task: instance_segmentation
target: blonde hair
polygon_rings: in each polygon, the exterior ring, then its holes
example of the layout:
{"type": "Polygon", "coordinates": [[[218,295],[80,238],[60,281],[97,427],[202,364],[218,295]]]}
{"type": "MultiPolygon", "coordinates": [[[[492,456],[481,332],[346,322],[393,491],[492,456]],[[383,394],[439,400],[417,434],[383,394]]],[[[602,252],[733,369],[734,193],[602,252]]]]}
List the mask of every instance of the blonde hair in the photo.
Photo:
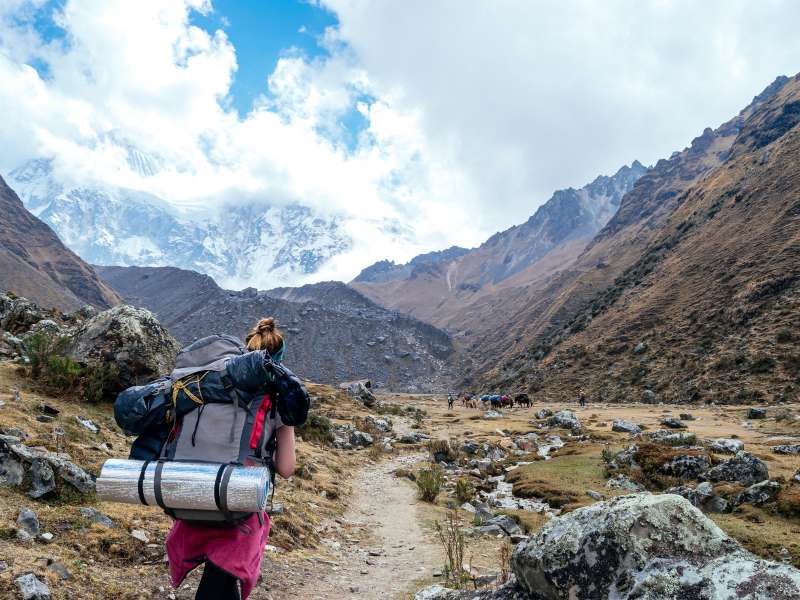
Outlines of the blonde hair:
{"type": "Polygon", "coordinates": [[[280,350],[283,343],[283,334],[275,325],[275,320],[271,317],[259,319],[257,324],[250,330],[245,339],[248,350],[267,350],[271,355],[280,350]]]}

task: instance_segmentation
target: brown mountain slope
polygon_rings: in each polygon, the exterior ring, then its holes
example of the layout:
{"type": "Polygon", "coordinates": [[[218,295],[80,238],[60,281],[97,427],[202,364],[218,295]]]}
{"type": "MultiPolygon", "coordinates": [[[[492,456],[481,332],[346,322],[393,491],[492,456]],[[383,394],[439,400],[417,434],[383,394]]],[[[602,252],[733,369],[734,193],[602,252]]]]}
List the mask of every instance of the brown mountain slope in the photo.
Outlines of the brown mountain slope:
{"type": "Polygon", "coordinates": [[[498,356],[504,359],[525,353],[541,357],[568,335],[571,330],[579,329],[584,321],[603,308],[600,298],[603,291],[614,285],[615,280],[638,261],[645,250],[660,235],[671,214],[685,199],[687,190],[705,177],[725,161],[737,136],[753,112],[783,88],[789,80],[782,76],[769,86],[735,117],[715,130],[707,129],[684,150],[676,153],[668,160],[660,160],[648,173],[638,180],[631,191],[623,197],[619,210],[571,266],[552,277],[543,287],[535,289],[509,309],[503,336],[483,335],[467,354],[479,361],[466,371],[479,370],[483,372],[498,365],[498,356]],[[481,357],[488,352],[493,364],[481,364],[481,357]]]}
{"type": "Polygon", "coordinates": [[[553,301],[539,300],[539,313],[530,315],[529,326],[516,328],[526,336],[481,378],[484,382],[501,387],[543,388],[563,397],[573,396],[581,385],[610,400],[640,399],[647,389],[663,400],[741,402],[761,398],[781,400],[796,396],[800,377],[800,143],[800,78],[796,77],[772,88],[773,95],[761,97],[738,117],[715,132],[706,131],[686,152],[658,166],[624,199],[620,212],[578,261],[583,270],[553,289],[560,292],[553,301]]]}
{"type": "Polygon", "coordinates": [[[33,300],[43,306],[72,311],[88,303],[99,308],[107,308],[122,301],[118,295],[98,277],[92,268],[71,251],[65,247],[50,228],[26,210],[15,192],[0,177],[0,290],[10,291],[33,300]]]}
{"type": "MultiPolygon", "coordinates": [[[[524,223],[494,235],[479,247],[468,251],[460,248],[419,256],[406,265],[397,265],[384,261],[365,270],[350,284],[378,304],[410,314],[467,339],[482,327],[487,310],[504,305],[508,298],[527,295],[517,288],[540,284],[542,280],[570,264],[592,238],[617,210],[622,197],[648,169],[635,161],[631,166],[625,166],[612,176],[602,176],[580,189],[559,190],[524,223]]],[[[505,314],[491,314],[491,320],[496,322],[508,320],[505,314]]]]}

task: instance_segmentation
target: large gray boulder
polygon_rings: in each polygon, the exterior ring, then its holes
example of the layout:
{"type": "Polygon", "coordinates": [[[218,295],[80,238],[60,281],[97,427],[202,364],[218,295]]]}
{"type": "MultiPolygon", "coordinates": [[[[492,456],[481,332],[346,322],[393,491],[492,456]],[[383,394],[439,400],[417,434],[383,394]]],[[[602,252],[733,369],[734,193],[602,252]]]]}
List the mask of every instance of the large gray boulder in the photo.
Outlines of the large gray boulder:
{"type": "Polygon", "coordinates": [[[580,422],[574,412],[567,410],[563,410],[558,412],[548,419],[548,424],[552,427],[557,427],[571,430],[574,432],[580,431],[582,427],[580,422]]]}
{"type": "Polygon", "coordinates": [[[761,600],[800,597],[800,571],[790,566],[763,560],[746,551],[689,502],[677,495],[634,494],[591,505],[550,521],[531,539],[517,546],[512,557],[512,568],[520,585],[535,598],[547,600],[586,600],[604,598],[624,600],[663,600],[675,598],[691,598],[695,600],[761,600]]]}
{"type": "Polygon", "coordinates": [[[104,384],[103,395],[109,397],[130,386],[142,384],[160,375],[168,373],[172,370],[179,345],[150,311],[125,305],[120,305],[100,313],[82,324],[75,332],[68,352],[72,359],[84,365],[101,369],[108,368],[112,374],[104,384]]]}
{"type": "Polygon", "coordinates": [[[612,427],[612,431],[618,432],[622,432],[626,433],[635,434],[641,433],[642,430],[640,426],[634,422],[622,419],[618,419],[613,422],[612,427]]]}
{"type": "Polygon", "coordinates": [[[768,466],[762,461],[749,453],[744,451],[740,451],[732,458],[724,462],[717,465],[705,473],[705,477],[710,481],[715,482],[723,481],[736,482],[746,485],[751,485],[769,479],[768,466]]]}

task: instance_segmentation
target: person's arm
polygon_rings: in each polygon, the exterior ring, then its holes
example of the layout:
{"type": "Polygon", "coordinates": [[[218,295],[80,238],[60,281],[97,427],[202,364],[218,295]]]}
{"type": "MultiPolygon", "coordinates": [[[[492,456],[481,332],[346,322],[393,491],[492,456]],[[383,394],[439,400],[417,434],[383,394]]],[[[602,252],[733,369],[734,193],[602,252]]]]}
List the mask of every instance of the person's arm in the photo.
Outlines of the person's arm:
{"type": "Polygon", "coordinates": [[[276,471],[284,478],[288,478],[294,474],[296,460],[295,451],[295,442],[294,427],[284,425],[279,428],[277,432],[277,444],[275,460],[276,471]]]}

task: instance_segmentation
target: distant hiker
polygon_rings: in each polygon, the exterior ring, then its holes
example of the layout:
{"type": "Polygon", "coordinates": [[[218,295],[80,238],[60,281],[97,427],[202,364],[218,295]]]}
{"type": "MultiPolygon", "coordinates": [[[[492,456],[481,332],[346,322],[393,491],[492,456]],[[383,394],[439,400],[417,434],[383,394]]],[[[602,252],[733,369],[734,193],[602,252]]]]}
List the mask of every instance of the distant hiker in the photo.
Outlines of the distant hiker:
{"type": "Polygon", "coordinates": [[[449,393],[447,398],[448,406],[448,410],[452,410],[454,403],[454,397],[452,393],[449,393]]]}
{"type": "Polygon", "coordinates": [[[586,395],[584,391],[585,390],[580,390],[579,397],[579,403],[581,407],[585,407],[587,403],[586,395]]]}
{"type": "MultiPolygon", "coordinates": [[[[246,599],[259,579],[261,562],[268,539],[270,524],[268,515],[264,513],[253,513],[237,524],[226,523],[208,524],[176,519],[166,541],[172,586],[179,587],[192,569],[204,563],[205,567],[195,596],[195,600],[235,600],[246,599]]],[[[283,478],[291,477],[295,468],[295,443],[294,428],[283,424],[280,414],[272,409],[274,401],[280,406],[275,393],[267,389],[257,406],[250,447],[260,449],[262,440],[269,440],[264,447],[273,456],[265,458],[283,478]],[[257,445],[251,442],[257,438],[257,445]]],[[[272,317],[260,320],[245,338],[247,351],[266,350],[276,363],[282,360],[285,347],[282,333],[277,329],[272,317]]],[[[197,444],[208,443],[209,453],[214,444],[206,437],[218,431],[220,438],[227,438],[227,430],[232,431],[230,423],[210,421],[201,422],[199,414],[193,426],[194,434],[198,435],[197,444]]],[[[212,411],[214,404],[202,405],[206,414],[217,415],[221,413],[212,411]]],[[[183,422],[175,426],[179,437],[183,422]]]]}

